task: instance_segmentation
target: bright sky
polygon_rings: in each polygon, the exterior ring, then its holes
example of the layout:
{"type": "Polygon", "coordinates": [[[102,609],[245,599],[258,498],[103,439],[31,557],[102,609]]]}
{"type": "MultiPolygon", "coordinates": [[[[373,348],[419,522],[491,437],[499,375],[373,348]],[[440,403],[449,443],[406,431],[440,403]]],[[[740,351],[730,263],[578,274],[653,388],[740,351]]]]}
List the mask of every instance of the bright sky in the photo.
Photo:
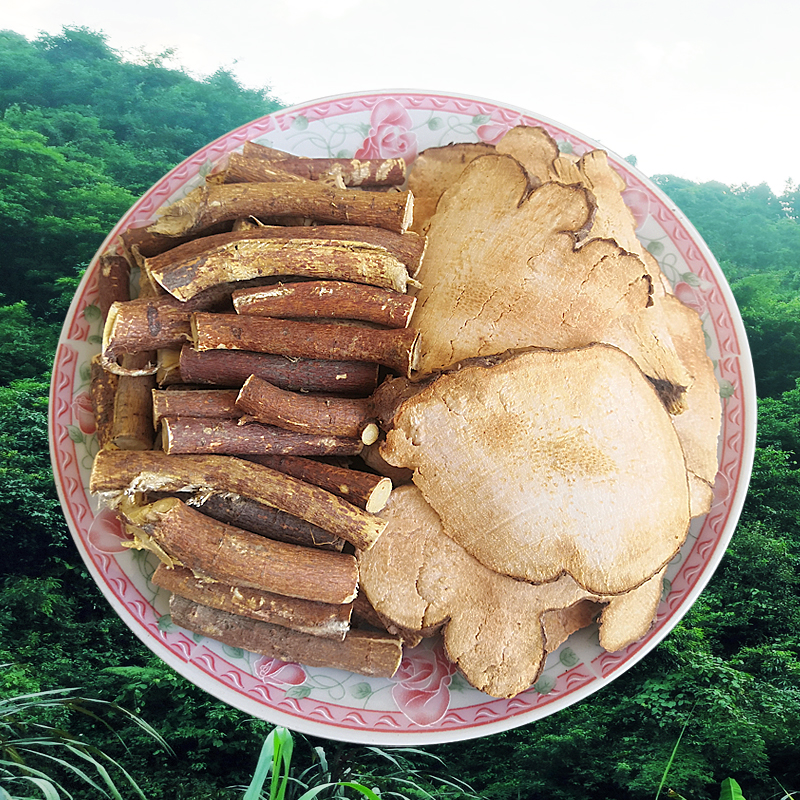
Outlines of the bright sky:
{"type": "Polygon", "coordinates": [[[789,178],[800,184],[800,4],[795,0],[676,0],[658,4],[640,0],[487,0],[245,0],[223,3],[206,0],[140,0],[129,4],[97,0],[0,0],[0,26],[34,39],[40,32],[59,33],[63,25],[85,26],[106,34],[109,45],[127,57],[174,50],[173,64],[200,78],[226,67],[248,88],[268,87],[282,103],[293,104],[337,94],[380,89],[416,89],[461,93],[515,106],[549,118],[592,138],[621,157],[636,155],[639,169],[648,175],[669,173],[697,181],[715,180],[731,184],[767,182],[780,193],[789,178]]]}

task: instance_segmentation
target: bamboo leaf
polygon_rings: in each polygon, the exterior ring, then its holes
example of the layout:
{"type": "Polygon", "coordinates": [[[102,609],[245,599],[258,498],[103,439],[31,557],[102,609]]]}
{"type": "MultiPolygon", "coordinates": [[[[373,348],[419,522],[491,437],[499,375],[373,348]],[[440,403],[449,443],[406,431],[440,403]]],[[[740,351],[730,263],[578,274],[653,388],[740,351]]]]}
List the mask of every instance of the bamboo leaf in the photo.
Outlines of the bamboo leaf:
{"type": "Polygon", "coordinates": [[[740,786],[736,780],[732,778],[727,778],[722,782],[721,787],[720,800],[745,800],[740,786]]]}

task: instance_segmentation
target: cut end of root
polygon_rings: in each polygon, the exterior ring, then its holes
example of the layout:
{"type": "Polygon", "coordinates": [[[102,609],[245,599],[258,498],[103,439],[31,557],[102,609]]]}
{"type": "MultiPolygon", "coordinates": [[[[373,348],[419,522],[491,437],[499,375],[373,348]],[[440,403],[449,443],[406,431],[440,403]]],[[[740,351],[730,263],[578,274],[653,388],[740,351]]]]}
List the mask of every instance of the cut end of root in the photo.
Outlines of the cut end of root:
{"type": "Polygon", "coordinates": [[[377,513],[383,509],[387,503],[393,487],[392,480],[385,476],[375,487],[366,503],[365,510],[371,513],[377,513]]]}
{"type": "Polygon", "coordinates": [[[378,440],[380,432],[378,426],[375,422],[369,422],[364,427],[361,433],[361,441],[366,446],[372,445],[378,440]]]}

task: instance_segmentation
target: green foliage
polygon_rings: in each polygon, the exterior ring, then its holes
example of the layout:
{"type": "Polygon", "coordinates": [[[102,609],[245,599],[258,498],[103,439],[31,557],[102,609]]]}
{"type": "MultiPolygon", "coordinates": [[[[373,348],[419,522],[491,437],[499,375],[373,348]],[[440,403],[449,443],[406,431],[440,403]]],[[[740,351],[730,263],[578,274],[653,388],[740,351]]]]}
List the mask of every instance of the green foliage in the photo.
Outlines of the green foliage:
{"type": "Polygon", "coordinates": [[[728,778],[722,783],[720,795],[720,800],[745,800],[745,798],[738,783],[733,778],[728,778]]]}
{"type": "Polygon", "coordinates": [[[54,484],[49,457],[47,408],[49,385],[42,380],[31,378],[12,382],[9,386],[0,386],[0,546],[3,552],[3,574],[39,575],[55,559],[63,558],[68,551],[69,536],[54,484]]]}
{"type": "Polygon", "coordinates": [[[244,89],[231,74],[222,70],[199,82],[180,70],[165,69],[156,58],[138,64],[124,60],[108,46],[103,34],[69,26],[59,35],[43,35],[32,43],[9,31],[0,31],[0,248],[6,280],[3,290],[12,303],[25,300],[36,317],[53,315],[52,301],[59,296],[54,282],[87,264],[114,224],[142,192],[178,163],[225,132],[280,107],[267,91],[244,89]]]}
{"type": "Polygon", "coordinates": [[[8,305],[0,305],[0,385],[8,385],[14,380],[39,377],[50,371],[58,335],[56,327],[37,323],[24,300],[8,305]]]}
{"type": "Polygon", "coordinates": [[[65,726],[76,713],[104,726],[113,733],[113,728],[107,718],[112,713],[134,724],[165,751],[169,746],[153,728],[130,712],[112,703],[78,696],[69,688],[18,694],[0,694],[0,790],[6,798],[19,786],[28,798],[28,785],[33,786],[47,798],[73,797],[64,785],[68,782],[80,784],[84,797],[103,797],[124,800],[118,785],[120,781],[144,800],[145,796],[137,783],[119,762],[84,738],[69,732],[65,726]]]}
{"type": "Polygon", "coordinates": [[[734,187],[715,182],[699,184],[672,176],[655,176],[654,180],[690,219],[710,247],[730,282],[742,315],[753,357],[759,397],[779,397],[782,392],[792,389],[800,375],[800,214],[800,190],[791,186],[780,196],[776,196],[767,185],[734,187]]]}
{"type": "Polygon", "coordinates": [[[44,136],[34,131],[15,128],[5,120],[0,120],[0,250],[5,277],[4,289],[11,301],[25,300],[40,315],[47,314],[51,300],[55,297],[54,282],[59,277],[73,274],[77,266],[86,265],[109,231],[135,198],[131,192],[119,186],[92,164],[68,158],[57,148],[48,145],[44,136]]]}
{"type": "MultiPolygon", "coordinates": [[[[312,765],[301,772],[293,774],[292,761],[294,750],[294,735],[288,730],[278,726],[266,737],[250,784],[246,789],[242,800],[285,800],[290,797],[299,800],[311,800],[319,796],[341,798],[348,797],[347,790],[372,800],[387,796],[397,797],[401,800],[460,798],[478,800],[471,788],[459,780],[423,775],[403,754],[426,755],[423,751],[407,749],[391,751],[368,747],[370,753],[398,767],[398,772],[388,774],[356,773],[350,778],[334,779],[323,748],[318,746],[313,749],[314,759],[312,765]],[[268,793],[263,791],[268,777],[270,782],[268,793]],[[370,783],[374,788],[370,789],[363,781],[370,783]]],[[[344,773],[354,772],[349,767],[344,773]]]]}
{"type": "Polygon", "coordinates": [[[796,272],[800,259],[800,226],[793,211],[793,202],[788,193],[778,198],[765,183],[758,186],[728,186],[718,182],[699,184],[672,176],[656,175],[652,180],[665,191],[698,230],[732,281],[755,272],[796,272]]]}

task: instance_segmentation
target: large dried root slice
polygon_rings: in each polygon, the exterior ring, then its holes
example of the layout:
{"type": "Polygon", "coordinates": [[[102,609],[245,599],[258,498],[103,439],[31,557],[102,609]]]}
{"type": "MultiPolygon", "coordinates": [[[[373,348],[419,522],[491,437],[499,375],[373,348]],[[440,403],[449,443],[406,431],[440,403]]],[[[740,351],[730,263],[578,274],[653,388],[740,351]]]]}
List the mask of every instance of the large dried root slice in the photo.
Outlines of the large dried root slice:
{"type": "MultiPolygon", "coordinates": [[[[642,584],[672,558],[684,541],[689,525],[689,491],[683,452],[670,417],[651,384],[626,354],[604,344],[568,351],[534,350],[471,365],[440,376],[402,402],[389,420],[381,414],[387,433],[381,454],[392,465],[414,469],[413,480],[442,519],[445,532],[490,569],[539,584],[568,574],[587,590],[600,595],[620,594],[642,584]]],[[[376,393],[379,405],[383,392],[402,395],[402,387],[417,388],[396,378],[376,393]]]]}
{"type": "Polygon", "coordinates": [[[607,603],[600,616],[599,638],[601,646],[610,653],[620,650],[643,637],[651,626],[663,593],[663,584],[666,566],[651,578],[640,586],[626,593],[612,597],[603,598],[607,603]]]}
{"type": "Polygon", "coordinates": [[[443,195],[429,229],[426,256],[418,275],[422,285],[411,324],[423,334],[418,367],[421,373],[430,373],[467,358],[495,354],[510,349],[532,346],[560,349],[580,347],[593,342],[605,342],[624,349],[658,385],[684,387],[689,379],[670,344],[662,316],[651,300],[653,279],[643,261],[611,240],[593,238],[578,246],[577,242],[591,226],[595,208],[590,192],[579,186],[548,182],[534,189],[523,166],[509,155],[486,156],[472,161],[455,185],[443,195]]]}
{"type": "Polygon", "coordinates": [[[562,180],[555,170],[554,164],[559,157],[558,144],[542,127],[516,126],[505,133],[496,146],[497,153],[510,155],[517,159],[525,168],[529,175],[539,183],[543,183],[551,181],[560,181],[564,183],[579,183],[574,180],[562,180]]]}
{"type": "Polygon", "coordinates": [[[358,555],[361,590],[388,628],[408,638],[414,631],[424,636],[441,629],[447,654],[456,663],[473,686],[496,697],[512,696],[526,689],[539,677],[546,655],[564,642],[570,634],[594,621],[601,612],[600,637],[607,650],[619,649],[643,636],[651,626],[661,592],[661,573],[630,593],[609,598],[597,596],[585,591],[566,575],[547,584],[535,585],[503,576],[485,567],[444,533],[440,519],[415,486],[409,484],[395,489],[382,515],[389,521],[385,533],[372,550],[358,555]]]}
{"type": "Polygon", "coordinates": [[[541,672],[546,654],[545,637],[541,617],[548,610],[565,608],[586,597],[587,593],[568,576],[542,586],[536,586],[502,576],[486,568],[443,533],[439,518],[415,486],[408,485],[396,488],[381,515],[389,521],[385,533],[369,554],[359,554],[360,586],[374,608],[389,624],[389,629],[429,632],[443,625],[444,644],[449,658],[456,663],[473,686],[493,696],[510,697],[528,688],[541,672]]]}
{"type": "Polygon", "coordinates": [[[483,143],[456,143],[438,147],[429,148],[420,153],[414,163],[408,179],[408,187],[414,197],[414,217],[410,230],[419,233],[425,232],[436,209],[439,199],[444,191],[457,180],[467,165],[477,157],[495,152],[495,146],[483,143]]]}

